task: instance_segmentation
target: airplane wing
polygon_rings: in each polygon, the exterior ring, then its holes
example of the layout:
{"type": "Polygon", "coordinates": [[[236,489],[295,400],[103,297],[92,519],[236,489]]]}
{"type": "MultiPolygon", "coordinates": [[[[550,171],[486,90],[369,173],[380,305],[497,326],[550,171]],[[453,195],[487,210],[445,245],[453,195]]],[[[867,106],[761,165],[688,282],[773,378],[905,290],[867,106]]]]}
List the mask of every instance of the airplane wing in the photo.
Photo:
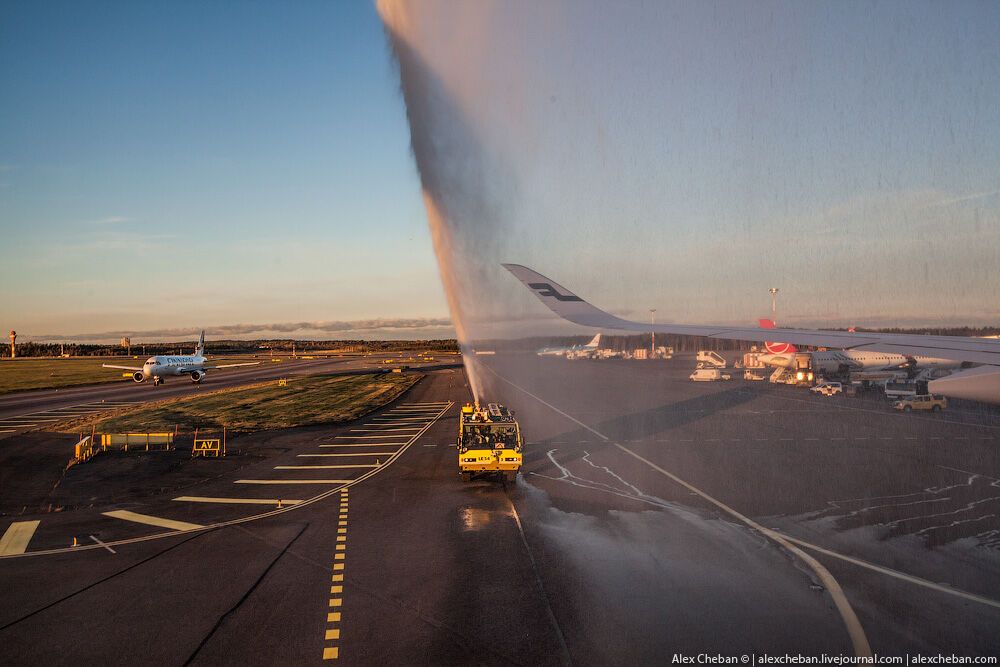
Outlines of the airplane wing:
{"type": "Polygon", "coordinates": [[[136,371],[143,371],[143,367],[130,367],[126,366],[114,365],[102,364],[102,367],[106,368],[123,370],[127,370],[135,372],[136,371]]]}
{"type": "Polygon", "coordinates": [[[699,325],[657,324],[625,320],[597,308],[550,279],[524,266],[515,264],[502,264],[558,316],[585,327],[647,333],[651,332],[733,340],[755,341],[776,340],[801,345],[893,353],[910,356],[920,355],[959,361],[996,365],[1000,365],[1000,340],[967,337],[796,329],[699,325]]]}

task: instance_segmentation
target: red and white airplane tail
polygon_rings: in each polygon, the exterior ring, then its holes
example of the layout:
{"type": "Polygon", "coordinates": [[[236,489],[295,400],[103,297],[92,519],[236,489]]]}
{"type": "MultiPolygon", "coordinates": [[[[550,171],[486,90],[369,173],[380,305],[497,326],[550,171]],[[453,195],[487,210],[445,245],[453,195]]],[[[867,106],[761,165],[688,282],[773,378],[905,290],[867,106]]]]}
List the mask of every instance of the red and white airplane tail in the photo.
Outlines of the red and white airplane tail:
{"type": "MultiPolygon", "coordinates": [[[[797,348],[792,344],[783,342],[777,342],[765,341],[765,347],[768,352],[772,354],[792,354],[797,352],[797,348]]],[[[761,318],[759,321],[759,326],[764,329],[773,329],[777,327],[775,323],[772,319],[761,318]]]]}

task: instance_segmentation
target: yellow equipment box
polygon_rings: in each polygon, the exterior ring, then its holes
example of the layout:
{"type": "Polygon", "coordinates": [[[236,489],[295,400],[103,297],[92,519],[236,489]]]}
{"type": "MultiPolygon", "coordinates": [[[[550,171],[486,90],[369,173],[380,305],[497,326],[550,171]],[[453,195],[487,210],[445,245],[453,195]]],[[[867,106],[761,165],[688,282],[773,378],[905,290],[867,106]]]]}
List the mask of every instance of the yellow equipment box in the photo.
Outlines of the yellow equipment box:
{"type": "Polygon", "coordinates": [[[467,404],[462,409],[459,427],[458,448],[458,460],[460,473],[463,481],[470,481],[475,475],[490,474],[502,475],[505,480],[513,483],[522,464],[522,455],[523,443],[519,427],[512,412],[503,405],[492,403],[483,408],[467,404]]]}

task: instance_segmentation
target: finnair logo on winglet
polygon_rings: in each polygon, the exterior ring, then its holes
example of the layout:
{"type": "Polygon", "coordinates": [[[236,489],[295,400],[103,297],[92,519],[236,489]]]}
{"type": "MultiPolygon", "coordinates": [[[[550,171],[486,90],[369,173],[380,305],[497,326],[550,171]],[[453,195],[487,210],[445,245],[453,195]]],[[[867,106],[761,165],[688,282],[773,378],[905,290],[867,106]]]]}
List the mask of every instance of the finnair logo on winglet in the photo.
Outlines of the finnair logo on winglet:
{"type": "Polygon", "coordinates": [[[566,295],[559,293],[550,283],[530,283],[529,287],[537,292],[539,296],[546,297],[553,297],[560,301],[575,302],[579,302],[583,300],[579,297],[571,294],[566,295]]]}

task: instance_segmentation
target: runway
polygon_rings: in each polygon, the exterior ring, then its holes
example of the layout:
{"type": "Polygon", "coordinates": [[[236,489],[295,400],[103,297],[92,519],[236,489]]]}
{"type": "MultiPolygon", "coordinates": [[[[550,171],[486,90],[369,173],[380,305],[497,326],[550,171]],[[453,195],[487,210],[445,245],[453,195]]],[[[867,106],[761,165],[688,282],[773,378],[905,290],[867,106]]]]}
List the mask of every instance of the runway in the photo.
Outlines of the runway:
{"type": "MultiPolygon", "coordinates": [[[[241,386],[263,381],[323,374],[348,374],[384,370],[398,364],[386,364],[383,360],[398,358],[398,355],[379,354],[375,355],[316,359],[284,359],[276,364],[264,358],[259,366],[211,371],[200,384],[195,384],[186,377],[170,377],[158,388],[151,383],[120,382],[20,392],[0,395],[0,439],[11,434],[40,427],[78,415],[83,415],[150,401],[196,395],[201,391],[241,386]]],[[[416,368],[438,368],[460,364],[457,355],[438,355],[433,362],[406,361],[401,363],[416,368]]],[[[114,371],[103,369],[95,362],[95,377],[114,371]]]]}
{"type": "Polygon", "coordinates": [[[456,471],[457,406],[468,399],[468,385],[459,369],[436,370],[392,405],[355,423],[257,434],[236,440],[236,454],[218,461],[180,461],[154,455],[100,459],[71,470],[49,495],[62,512],[18,513],[8,484],[3,484],[0,534],[22,523],[1,548],[16,552],[0,557],[0,660],[5,664],[74,663],[253,664],[661,664],[675,653],[742,656],[780,653],[856,655],[858,647],[829,584],[839,585],[872,650],[881,655],[923,654],[995,655],[1000,648],[1000,540],[1000,415],[968,405],[933,416],[896,414],[874,399],[811,396],[805,391],[759,383],[689,383],[685,363],[575,361],[500,354],[480,360],[490,395],[515,409],[527,441],[525,470],[513,486],[483,480],[462,485],[456,471]],[[769,533],[780,536],[817,561],[829,581],[769,533]]]}

